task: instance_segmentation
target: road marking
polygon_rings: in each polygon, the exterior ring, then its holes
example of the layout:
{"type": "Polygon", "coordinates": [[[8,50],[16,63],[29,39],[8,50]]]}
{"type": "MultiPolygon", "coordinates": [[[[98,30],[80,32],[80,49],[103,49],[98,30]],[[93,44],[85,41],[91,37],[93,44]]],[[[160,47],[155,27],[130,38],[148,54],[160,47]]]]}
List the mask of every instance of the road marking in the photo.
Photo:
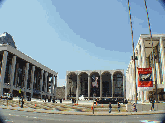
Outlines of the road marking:
{"type": "Polygon", "coordinates": [[[140,119],[141,123],[161,123],[161,121],[153,120],[141,120],[140,119]]]}

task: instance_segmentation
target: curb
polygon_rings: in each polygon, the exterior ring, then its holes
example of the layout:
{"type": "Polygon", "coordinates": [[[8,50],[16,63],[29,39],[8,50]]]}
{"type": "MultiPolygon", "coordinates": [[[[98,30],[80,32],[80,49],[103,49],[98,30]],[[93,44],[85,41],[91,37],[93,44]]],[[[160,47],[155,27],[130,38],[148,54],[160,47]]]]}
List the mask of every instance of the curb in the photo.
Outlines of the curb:
{"type": "Polygon", "coordinates": [[[165,113],[164,111],[154,112],[139,112],[135,113],[129,112],[128,114],[128,112],[124,114],[125,113],[121,114],[119,113],[113,114],[109,113],[111,114],[97,114],[99,113],[92,114],[92,112],[88,113],[90,112],[67,112],[61,111],[57,112],[49,111],[50,110],[44,111],[44,110],[42,111],[34,109],[30,109],[28,110],[27,108],[27,110],[23,108],[18,109],[9,107],[0,107],[0,108],[5,109],[15,110],[20,111],[33,112],[40,113],[55,114],[71,115],[79,115],[94,116],[121,116],[136,115],[144,115],[159,114],[163,114],[165,113]]]}

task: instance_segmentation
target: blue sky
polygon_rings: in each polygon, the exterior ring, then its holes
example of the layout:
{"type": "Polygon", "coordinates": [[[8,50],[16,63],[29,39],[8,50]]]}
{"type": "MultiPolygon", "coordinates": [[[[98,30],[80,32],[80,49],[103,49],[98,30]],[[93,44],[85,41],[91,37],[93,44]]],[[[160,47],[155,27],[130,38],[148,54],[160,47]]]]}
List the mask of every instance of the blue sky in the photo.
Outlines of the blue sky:
{"type": "MultiPolygon", "coordinates": [[[[0,22],[0,33],[7,32],[12,35],[19,50],[48,67],[59,73],[58,76],[58,86],[64,85],[67,70],[103,70],[124,69],[126,72],[132,53],[132,46],[131,31],[129,17],[127,0],[105,0],[103,1],[97,0],[36,0],[5,0],[0,7],[0,13],[1,17],[0,22]]],[[[149,34],[147,18],[144,2],[143,0],[130,0],[131,10],[133,25],[135,47],[137,44],[140,34],[149,34]]],[[[159,34],[165,33],[165,10],[157,0],[148,0],[147,2],[151,26],[152,34],[159,34]]]]}

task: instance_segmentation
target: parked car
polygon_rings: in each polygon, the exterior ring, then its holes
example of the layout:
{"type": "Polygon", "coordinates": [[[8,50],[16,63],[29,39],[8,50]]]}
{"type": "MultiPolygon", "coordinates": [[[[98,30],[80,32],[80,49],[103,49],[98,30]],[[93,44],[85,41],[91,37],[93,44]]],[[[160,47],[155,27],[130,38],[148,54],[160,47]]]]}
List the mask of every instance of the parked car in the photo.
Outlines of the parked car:
{"type": "Polygon", "coordinates": [[[12,100],[13,99],[13,95],[9,93],[3,93],[5,94],[1,95],[1,99],[7,99],[12,100]]]}
{"type": "Polygon", "coordinates": [[[99,100],[94,100],[98,102],[96,103],[103,104],[109,104],[110,100],[111,99],[103,99],[99,100]]]}
{"type": "Polygon", "coordinates": [[[109,104],[110,101],[111,103],[112,104],[117,104],[118,102],[122,103],[124,102],[120,99],[116,98],[104,98],[100,100],[94,100],[98,102],[96,103],[103,104],[109,104]]]}

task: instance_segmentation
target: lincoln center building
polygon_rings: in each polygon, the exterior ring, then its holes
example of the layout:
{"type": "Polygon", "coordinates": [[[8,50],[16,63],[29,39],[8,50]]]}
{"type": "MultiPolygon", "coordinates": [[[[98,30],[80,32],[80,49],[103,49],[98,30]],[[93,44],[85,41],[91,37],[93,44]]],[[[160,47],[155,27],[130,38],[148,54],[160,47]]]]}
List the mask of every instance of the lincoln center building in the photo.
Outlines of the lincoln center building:
{"type": "Polygon", "coordinates": [[[16,49],[15,43],[11,35],[7,33],[3,33],[0,37],[0,68],[0,95],[2,95],[5,93],[12,93],[14,97],[15,97],[19,95],[23,95],[26,100],[27,96],[37,98],[46,98],[50,100],[50,99],[55,97],[55,90],[57,86],[57,75],[58,73],[41,64],[35,60],[16,49]]]}
{"type": "Polygon", "coordinates": [[[95,97],[100,98],[124,98],[125,96],[125,81],[124,70],[94,70],[96,71],[89,70],[85,70],[83,71],[67,71],[66,75],[67,81],[66,79],[65,98],[66,100],[72,98],[80,97],[82,95],[87,99],[92,99],[93,95],[93,84],[96,80],[97,77],[96,91],[95,96],[95,97]]]}
{"type": "MultiPolygon", "coordinates": [[[[153,53],[155,57],[154,58],[155,74],[152,72],[153,87],[145,88],[144,90],[140,90],[139,86],[138,88],[137,86],[137,92],[138,100],[141,100],[142,102],[147,101],[147,102],[151,100],[153,98],[155,98],[155,96],[154,96],[156,93],[159,102],[160,101],[165,101],[165,34],[154,34],[152,35],[153,45],[154,52],[153,53]],[[155,85],[157,82],[157,86],[155,85]],[[155,77],[155,82],[154,80],[155,77]]],[[[147,68],[152,67],[153,63],[152,56],[152,44],[151,39],[149,34],[141,34],[137,45],[135,49],[135,55],[137,58],[135,61],[136,65],[135,67],[132,60],[130,62],[128,68],[126,72],[126,85],[127,83],[126,92],[126,98],[130,100],[135,100],[135,94],[134,81],[138,82],[138,68],[147,68]],[[136,71],[136,80],[134,80],[133,76],[134,74],[134,66],[136,71]]]]}

